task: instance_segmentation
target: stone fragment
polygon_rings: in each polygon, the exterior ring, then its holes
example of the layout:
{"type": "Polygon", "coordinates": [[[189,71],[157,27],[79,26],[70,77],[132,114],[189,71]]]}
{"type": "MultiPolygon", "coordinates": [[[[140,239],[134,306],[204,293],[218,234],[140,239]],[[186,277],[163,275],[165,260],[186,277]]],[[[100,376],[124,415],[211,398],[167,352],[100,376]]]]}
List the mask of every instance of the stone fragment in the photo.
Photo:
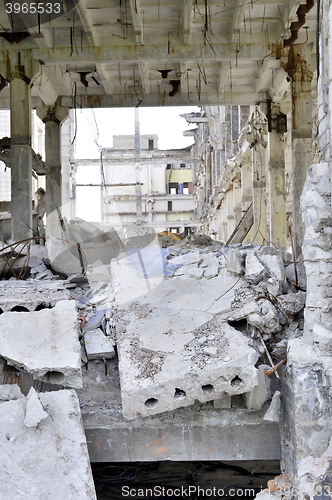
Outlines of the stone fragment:
{"type": "Polygon", "coordinates": [[[44,419],[36,426],[26,427],[25,420],[31,409],[26,412],[27,398],[24,397],[15,401],[9,401],[0,404],[0,436],[1,444],[0,469],[5,478],[1,485],[1,497],[10,499],[14,498],[20,500],[52,499],[67,500],[96,500],[96,497],[85,436],[81,420],[79,401],[74,390],[62,390],[35,395],[43,407],[47,409],[49,417],[44,419]]]}
{"type": "Polygon", "coordinates": [[[0,329],[2,333],[0,337],[0,355],[6,359],[9,364],[28,372],[36,379],[45,381],[54,384],[78,388],[82,387],[80,352],[80,345],[78,337],[77,316],[74,301],[59,301],[53,309],[45,309],[34,312],[8,312],[0,315],[0,329]]]}
{"type": "Polygon", "coordinates": [[[251,392],[246,395],[246,404],[249,409],[260,409],[264,403],[270,395],[270,381],[269,377],[265,375],[265,371],[271,368],[269,365],[263,364],[258,367],[258,384],[253,388],[251,392]]]}
{"type": "Polygon", "coordinates": [[[27,427],[36,427],[43,420],[49,416],[49,415],[44,408],[36,392],[32,386],[27,396],[26,403],[26,412],[24,420],[24,425],[27,427]]]}
{"type": "Polygon", "coordinates": [[[239,275],[242,274],[243,270],[243,258],[238,250],[234,249],[230,249],[227,256],[226,267],[227,271],[233,274],[239,275]]]}
{"type": "Polygon", "coordinates": [[[205,353],[211,356],[216,356],[218,352],[218,349],[215,347],[205,347],[204,349],[204,353],[205,353]]]}
{"type": "Polygon", "coordinates": [[[16,384],[6,384],[4,385],[0,385],[0,402],[9,401],[19,399],[23,397],[23,395],[18,385],[16,384]]]}
{"type": "Polygon", "coordinates": [[[282,311],[287,313],[293,315],[301,311],[305,307],[306,297],[306,292],[298,291],[298,293],[289,293],[285,295],[278,296],[278,306],[282,311]]]}
{"type": "Polygon", "coordinates": [[[107,309],[102,309],[100,310],[93,313],[93,314],[85,324],[82,330],[83,335],[84,334],[90,330],[94,330],[100,326],[105,318],[106,310],[107,309]]]}
{"type": "Polygon", "coordinates": [[[52,236],[49,236],[46,241],[46,246],[49,260],[54,271],[64,274],[68,276],[72,274],[78,274],[82,272],[82,267],[79,260],[72,254],[70,250],[67,246],[63,241],[52,236]]]}
{"type": "MultiPolygon", "coordinates": [[[[296,263],[297,277],[298,282],[297,287],[306,292],[307,284],[306,269],[303,261],[299,261],[301,262],[296,263]]],[[[293,283],[295,283],[296,282],[294,266],[295,265],[291,264],[286,267],[285,268],[285,274],[287,279],[293,283]]]]}
{"type": "Polygon", "coordinates": [[[247,254],[245,262],[245,274],[246,278],[250,280],[253,284],[257,284],[259,282],[267,275],[267,271],[266,269],[252,252],[251,252],[247,254]]]}
{"type": "Polygon", "coordinates": [[[204,277],[208,279],[210,279],[218,275],[220,266],[217,257],[213,256],[212,256],[209,261],[204,271],[204,277]]]}
{"type": "Polygon", "coordinates": [[[273,396],[272,399],[271,403],[263,418],[264,420],[273,422],[277,422],[280,420],[281,404],[281,395],[279,391],[276,391],[273,396]]]}
{"type": "Polygon", "coordinates": [[[267,486],[268,484],[268,489],[271,493],[276,492],[280,493],[284,491],[286,492],[290,492],[292,488],[293,484],[291,479],[289,475],[285,474],[277,476],[273,479],[268,481],[267,486]]]}
{"type": "Polygon", "coordinates": [[[96,330],[89,331],[84,335],[84,339],[88,360],[101,359],[110,359],[114,357],[115,353],[113,343],[108,337],[106,337],[100,329],[94,329],[96,330]]]}
{"type": "Polygon", "coordinates": [[[201,263],[203,259],[201,253],[197,250],[195,250],[179,256],[175,257],[169,261],[168,266],[171,269],[176,269],[176,267],[178,267],[182,265],[186,266],[187,265],[193,264],[197,264],[201,263]]]}

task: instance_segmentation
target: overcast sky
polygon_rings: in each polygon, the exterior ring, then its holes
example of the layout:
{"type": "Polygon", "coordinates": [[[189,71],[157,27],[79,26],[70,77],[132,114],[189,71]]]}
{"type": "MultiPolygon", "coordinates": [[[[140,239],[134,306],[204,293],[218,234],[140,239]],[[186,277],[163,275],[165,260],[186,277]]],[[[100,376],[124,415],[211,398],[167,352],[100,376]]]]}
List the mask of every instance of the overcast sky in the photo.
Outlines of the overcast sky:
{"type": "MultiPolygon", "coordinates": [[[[98,149],[94,143],[96,140],[101,147],[112,147],[113,143],[112,139],[114,135],[134,135],[135,131],[135,113],[134,108],[108,108],[110,109],[81,110],[77,110],[76,114],[77,118],[76,151],[75,158],[99,158],[98,149]]],[[[180,114],[189,113],[193,111],[199,111],[199,107],[191,107],[169,107],[147,108],[139,108],[140,128],[140,134],[157,134],[159,138],[158,145],[159,149],[179,149],[190,145],[194,142],[192,137],[183,137],[183,132],[191,128],[196,128],[194,124],[188,125],[185,119],[179,116],[180,114]]]]}

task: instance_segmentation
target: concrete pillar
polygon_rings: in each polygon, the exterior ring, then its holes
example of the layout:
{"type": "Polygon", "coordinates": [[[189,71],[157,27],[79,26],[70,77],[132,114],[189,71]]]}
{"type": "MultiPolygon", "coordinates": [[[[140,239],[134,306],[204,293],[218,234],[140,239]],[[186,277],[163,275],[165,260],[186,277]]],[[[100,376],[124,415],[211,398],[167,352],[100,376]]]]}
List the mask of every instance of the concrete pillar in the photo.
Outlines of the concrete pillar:
{"type": "Polygon", "coordinates": [[[31,144],[31,95],[30,80],[25,73],[25,66],[18,64],[15,69],[10,78],[10,108],[11,130],[11,148],[10,152],[11,162],[11,236],[13,240],[18,241],[32,236],[32,193],[32,167],[31,144]]]}
{"type": "Polygon", "coordinates": [[[269,186],[268,200],[269,202],[270,240],[277,248],[287,250],[287,235],[286,212],[285,181],[285,163],[284,140],[284,132],[278,132],[277,127],[277,116],[280,115],[279,108],[273,105],[272,111],[271,130],[268,135],[268,148],[269,164],[268,168],[269,186]]]}
{"type": "Polygon", "coordinates": [[[230,237],[233,232],[235,228],[234,204],[234,186],[231,185],[231,187],[229,191],[228,191],[226,195],[227,205],[227,239],[230,237]]]}
{"type": "Polygon", "coordinates": [[[307,67],[306,61],[302,57],[297,49],[292,55],[292,69],[288,70],[292,78],[292,102],[293,106],[292,117],[293,115],[292,126],[293,160],[292,175],[292,192],[293,210],[292,233],[296,258],[301,254],[304,235],[304,227],[302,217],[300,211],[300,199],[306,177],[307,170],[312,163],[313,158],[312,147],[312,106],[311,87],[312,73],[307,67]]]}
{"type": "Polygon", "coordinates": [[[47,218],[46,227],[46,235],[60,237],[61,235],[61,224],[59,224],[59,216],[63,216],[62,211],[61,166],[61,123],[68,117],[68,109],[56,104],[50,107],[42,106],[37,108],[37,114],[45,124],[45,142],[46,164],[49,170],[46,176],[46,214],[47,218]]]}
{"type": "Polygon", "coordinates": [[[233,156],[232,133],[231,134],[232,121],[231,106],[225,106],[225,120],[224,124],[225,144],[225,161],[233,156]]]}
{"type": "Polygon", "coordinates": [[[242,217],[242,200],[241,185],[241,181],[238,177],[233,181],[234,197],[234,213],[235,227],[237,226],[240,221],[242,217]]]}
{"type": "Polygon", "coordinates": [[[257,141],[252,148],[252,175],[253,197],[253,239],[252,243],[257,244],[262,244],[270,240],[267,234],[266,219],[266,146],[257,141]]]}
{"type": "MultiPolygon", "coordinates": [[[[243,164],[241,168],[241,188],[242,204],[242,208],[243,214],[248,208],[253,200],[252,177],[252,166],[249,160],[243,164]]],[[[252,242],[253,233],[253,229],[252,227],[244,239],[243,244],[247,244],[252,242]]]]}

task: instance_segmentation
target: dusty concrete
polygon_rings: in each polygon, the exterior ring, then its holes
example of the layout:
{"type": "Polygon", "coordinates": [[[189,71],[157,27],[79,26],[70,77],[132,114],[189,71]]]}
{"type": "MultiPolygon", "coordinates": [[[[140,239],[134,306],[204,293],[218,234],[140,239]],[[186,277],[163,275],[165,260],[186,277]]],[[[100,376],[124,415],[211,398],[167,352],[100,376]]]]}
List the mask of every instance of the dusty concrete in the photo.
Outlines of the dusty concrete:
{"type": "Polygon", "coordinates": [[[80,416],[79,403],[75,392],[70,390],[36,394],[32,389],[27,398],[23,397],[16,400],[0,403],[0,429],[1,451],[0,463],[1,491],[2,498],[13,498],[29,500],[35,500],[39,498],[56,498],[60,500],[74,500],[81,499],[92,500],[96,499],[85,438],[80,416]]]}
{"type": "Polygon", "coordinates": [[[37,379],[64,386],[73,387],[82,387],[80,360],[80,345],[78,340],[77,317],[74,301],[59,301],[53,309],[46,309],[36,312],[13,312],[5,313],[0,316],[0,328],[3,333],[0,338],[0,355],[6,359],[8,363],[22,369],[31,374],[37,379]]]}

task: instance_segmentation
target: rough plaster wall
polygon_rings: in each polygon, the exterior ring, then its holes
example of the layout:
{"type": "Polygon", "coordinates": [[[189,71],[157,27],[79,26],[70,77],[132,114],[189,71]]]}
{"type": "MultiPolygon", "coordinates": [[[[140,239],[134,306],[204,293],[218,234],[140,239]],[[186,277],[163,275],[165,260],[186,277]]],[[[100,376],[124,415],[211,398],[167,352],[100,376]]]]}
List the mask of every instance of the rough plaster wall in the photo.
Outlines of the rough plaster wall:
{"type": "Polygon", "coordinates": [[[331,356],[332,304],[331,300],[332,270],[332,237],[330,170],[329,163],[313,164],[308,170],[307,178],[301,198],[301,207],[305,228],[305,237],[303,247],[303,253],[307,276],[307,299],[305,313],[305,328],[303,337],[291,339],[288,343],[287,351],[288,366],[284,391],[285,409],[285,425],[283,439],[283,470],[290,474],[294,481],[299,499],[314,500],[331,497],[317,494],[324,488],[332,488],[332,470],[330,466],[332,455],[332,446],[329,445],[331,436],[331,356]]]}
{"type": "Polygon", "coordinates": [[[330,157],[330,133],[331,113],[329,113],[329,107],[331,110],[330,97],[330,77],[331,79],[330,73],[331,43],[330,38],[331,8],[328,0],[321,2],[320,20],[321,20],[319,43],[320,61],[319,66],[318,91],[317,99],[318,103],[318,134],[317,139],[320,156],[320,161],[329,161],[330,157]],[[329,22],[322,22],[324,18],[329,22]]]}

